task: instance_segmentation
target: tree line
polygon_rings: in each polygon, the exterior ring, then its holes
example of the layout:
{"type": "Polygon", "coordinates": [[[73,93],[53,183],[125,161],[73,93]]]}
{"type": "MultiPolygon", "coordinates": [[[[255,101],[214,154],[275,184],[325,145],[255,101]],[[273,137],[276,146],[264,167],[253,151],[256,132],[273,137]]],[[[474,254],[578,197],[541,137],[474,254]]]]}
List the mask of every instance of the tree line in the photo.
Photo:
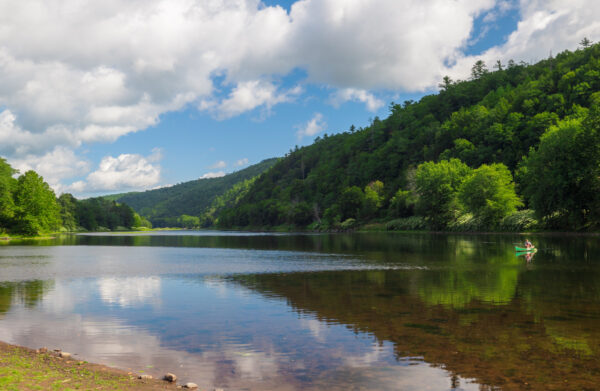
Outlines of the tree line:
{"type": "Polygon", "coordinates": [[[57,198],[51,187],[34,171],[30,170],[15,178],[18,172],[7,163],[5,159],[0,158],[0,232],[7,234],[20,234],[28,236],[33,236],[45,233],[62,231],[101,230],[129,229],[133,227],[151,227],[150,223],[125,204],[109,201],[102,198],[93,198],[82,200],[78,200],[68,193],[64,194],[57,198]]]}
{"type": "Polygon", "coordinates": [[[491,72],[481,60],[474,64],[470,80],[453,80],[445,76],[438,94],[423,97],[419,102],[408,101],[390,104],[390,115],[385,119],[374,118],[368,127],[358,129],[353,126],[346,132],[318,137],[312,145],[292,150],[272,168],[257,178],[247,192],[231,207],[221,210],[213,223],[222,228],[287,226],[316,229],[342,229],[373,222],[385,224],[391,229],[496,230],[551,229],[592,230],[600,227],[600,46],[588,41],[575,51],[566,51],[532,65],[510,61],[505,65],[498,61],[491,72]]]}

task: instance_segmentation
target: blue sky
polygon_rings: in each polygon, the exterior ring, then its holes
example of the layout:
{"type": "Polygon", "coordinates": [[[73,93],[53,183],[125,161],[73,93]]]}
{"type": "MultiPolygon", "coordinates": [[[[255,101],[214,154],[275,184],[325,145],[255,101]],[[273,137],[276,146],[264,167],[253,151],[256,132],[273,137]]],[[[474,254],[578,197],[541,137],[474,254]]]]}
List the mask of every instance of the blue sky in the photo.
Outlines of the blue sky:
{"type": "Polygon", "coordinates": [[[81,197],[158,187],[228,173],[271,157],[282,156],[296,145],[307,145],[324,133],[335,133],[367,125],[374,116],[387,117],[390,101],[401,102],[435,92],[442,75],[467,79],[472,63],[481,58],[491,67],[496,60],[535,61],[566,49],[575,49],[583,36],[600,39],[600,29],[593,22],[600,9],[597,2],[582,0],[571,6],[561,1],[518,1],[492,0],[472,1],[352,0],[233,0],[211,3],[195,0],[128,2],[124,0],[84,7],[75,0],[34,0],[30,2],[0,1],[0,14],[12,13],[0,42],[0,153],[19,170],[36,169],[58,192],[71,192],[81,197]]]}

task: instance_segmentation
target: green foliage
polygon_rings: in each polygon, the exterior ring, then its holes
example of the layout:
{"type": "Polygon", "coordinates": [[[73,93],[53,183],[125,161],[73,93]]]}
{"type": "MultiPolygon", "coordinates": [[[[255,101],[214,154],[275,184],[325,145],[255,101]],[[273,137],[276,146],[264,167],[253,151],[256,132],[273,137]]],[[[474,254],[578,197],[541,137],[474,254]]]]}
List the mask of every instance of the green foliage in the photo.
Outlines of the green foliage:
{"type": "Polygon", "coordinates": [[[342,220],[353,219],[357,218],[365,200],[365,196],[363,192],[360,188],[356,186],[352,186],[344,190],[341,194],[339,204],[340,204],[341,214],[342,220]]]}
{"type": "Polygon", "coordinates": [[[390,216],[395,217],[408,217],[414,215],[415,210],[415,206],[417,202],[417,197],[412,191],[399,189],[390,200],[390,208],[389,212],[390,216]]]}
{"type": "Polygon", "coordinates": [[[500,223],[499,229],[502,231],[517,232],[523,232],[537,229],[539,225],[538,221],[535,217],[535,211],[527,209],[525,210],[517,211],[505,217],[500,223]]]}
{"type": "Polygon", "coordinates": [[[598,208],[600,204],[600,138],[598,123],[598,108],[594,107],[589,116],[583,121],[579,119],[567,119],[552,127],[543,135],[538,149],[532,149],[520,166],[519,175],[523,193],[529,201],[530,205],[536,212],[537,216],[555,227],[567,227],[573,229],[578,229],[599,225],[598,208]]]}
{"type": "Polygon", "coordinates": [[[36,235],[43,232],[50,232],[56,230],[61,226],[60,207],[53,191],[45,181],[38,174],[33,171],[28,171],[18,178],[16,191],[14,197],[16,207],[15,220],[15,231],[29,235],[36,235]]]}
{"type": "Polygon", "coordinates": [[[65,193],[58,198],[58,202],[60,206],[60,213],[62,222],[62,226],[69,231],[73,231],[77,230],[78,225],[77,214],[77,201],[70,193],[65,193]]]}
{"type": "Polygon", "coordinates": [[[427,223],[423,217],[419,216],[410,216],[412,217],[407,217],[396,219],[389,221],[386,225],[386,230],[397,231],[422,230],[428,229],[429,227],[427,223]]]}
{"type": "Polygon", "coordinates": [[[417,209],[419,214],[427,217],[434,229],[443,229],[456,217],[459,207],[457,200],[458,191],[463,181],[470,173],[471,169],[466,165],[457,159],[452,159],[448,161],[443,160],[438,163],[432,162],[427,162],[423,163],[417,167],[415,179],[416,187],[419,198],[417,205],[417,209]]]}
{"type": "Polygon", "coordinates": [[[192,216],[186,215],[185,214],[180,216],[177,220],[178,226],[189,229],[196,228],[200,227],[200,218],[196,216],[192,216]]]}
{"type": "MultiPolygon", "coordinates": [[[[53,191],[43,178],[33,171],[28,171],[17,179],[12,178],[17,173],[4,159],[0,158],[0,232],[5,231],[33,236],[43,233],[52,232],[60,230],[75,231],[81,226],[89,230],[108,229],[129,229],[134,223],[134,211],[126,205],[99,198],[80,201],[76,200],[71,194],[63,194],[57,199],[53,191]]],[[[137,221],[146,226],[151,226],[147,220],[137,215],[137,221]]]]}
{"type": "Polygon", "coordinates": [[[352,218],[349,218],[347,219],[341,223],[340,228],[344,230],[349,230],[355,227],[356,223],[356,219],[352,218]]]}
{"type": "Polygon", "coordinates": [[[235,195],[224,195],[227,191],[231,190],[234,186],[257,176],[274,165],[279,160],[276,158],[264,160],[260,163],[247,168],[219,178],[200,179],[163,188],[142,192],[111,195],[104,198],[131,206],[136,212],[148,218],[155,227],[180,226],[179,217],[183,215],[202,217],[202,224],[206,226],[212,224],[217,220],[217,216],[228,204],[232,200],[239,196],[241,189],[234,190],[235,195]],[[218,196],[226,198],[217,201],[218,196]]]}
{"type": "Polygon", "coordinates": [[[473,215],[482,219],[484,225],[491,227],[498,223],[505,217],[515,212],[517,208],[523,205],[516,193],[512,176],[507,167],[503,164],[483,165],[476,169],[462,184],[459,190],[459,200],[473,215]]]}
{"type": "Polygon", "coordinates": [[[17,185],[17,181],[12,177],[17,171],[12,168],[6,161],[5,159],[0,158],[0,227],[6,227],[12,224],[12,221],[15,215],[16,207],[14,203],[13,194],[15,192],[17,185]]]}
{"type": "Polygon", "coordinates": [[[201,218],[201,225],[204,227],[208,227],[219,224],[218,216],[226,210],[235,206],[244,195],[247,194],[250,188],[255,181],[256,177],[239,182],[235,184],[223,194],[216,197],[202,215],[201,218]]]}
{"type": "Polygon", "coordinates": [[[360,217],[363,219],[368,219],[374,217],[377,212],[382,206],[385,198],[384,191],[384,186],[383,182],[377,180],[369,183],[364,189],[364,198],[361,210],[360,211],[360,217]]]}
{"type": "Polygon", "coordinates": [[[120,204],[114,201],[109,201],[103,198],[99,197],[82,200],[77,202],[76,214],[79,226],[91,231],[104,230],[114,230],[120,227],[130,228],[135,224],[134,212],[132,208],[125,204],[120,204]]]}
{"type": "Polygon", "coordinates": [[[489,229],[481,217],[476,216],[471,213],[463,213],[465,214],[458,215],[457,218],[450,222],[449,223],[446,228],[448,231],[459,232],[473,232],[484,231],[489,229]]]}
{"type": "Polygon", "coordinates": [[[148,228],[148,229],[152,228],[152,226],[151,222],[144,217],[139,215],[138,213],[134,213],[134,218],[133,227],[138,228],[148,228]]]}

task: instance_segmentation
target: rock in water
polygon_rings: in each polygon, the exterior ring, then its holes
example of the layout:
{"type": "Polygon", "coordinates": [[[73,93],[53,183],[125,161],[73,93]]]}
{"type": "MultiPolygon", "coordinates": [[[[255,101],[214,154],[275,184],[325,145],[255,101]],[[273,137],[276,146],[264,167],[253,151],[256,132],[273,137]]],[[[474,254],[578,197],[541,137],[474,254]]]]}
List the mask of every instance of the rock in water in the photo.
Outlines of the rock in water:
{"type": "Polygon", "coordinates": [[[186,383],[184,387],[188,389],[197,389],[198,387],[198,385],[194,383],[188,382],[190,383],[186,383]]]}
{"type": "Polygon", "coordinates": [[[162,378],[165,380],[171,382],[175,382],[177,378],[176,374],[168,373],[162,378]]]}
{"type": "Polygon", "coordinates": [[[61,358],[65,358],[66,359],[71,358],[71,354],[67,352],[60,352],[59,355],[61,358]]]}

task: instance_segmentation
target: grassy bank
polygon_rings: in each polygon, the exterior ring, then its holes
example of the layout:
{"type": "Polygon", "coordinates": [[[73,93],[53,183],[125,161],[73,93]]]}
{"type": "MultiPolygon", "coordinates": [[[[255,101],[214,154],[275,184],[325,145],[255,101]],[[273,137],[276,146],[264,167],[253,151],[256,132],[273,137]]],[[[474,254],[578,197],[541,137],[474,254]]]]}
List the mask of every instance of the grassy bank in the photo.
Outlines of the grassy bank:
{"type": "Polygon", "coordinates": [[[147,379],[141,380],[134,374],[100,365],[89,363],[75,359],[59,357],[55,352],[41,352],[0,342],[0,389],[13,391],[32,390],[166,390],[177,389],[176,385],[160,380],[147,379]]]}

